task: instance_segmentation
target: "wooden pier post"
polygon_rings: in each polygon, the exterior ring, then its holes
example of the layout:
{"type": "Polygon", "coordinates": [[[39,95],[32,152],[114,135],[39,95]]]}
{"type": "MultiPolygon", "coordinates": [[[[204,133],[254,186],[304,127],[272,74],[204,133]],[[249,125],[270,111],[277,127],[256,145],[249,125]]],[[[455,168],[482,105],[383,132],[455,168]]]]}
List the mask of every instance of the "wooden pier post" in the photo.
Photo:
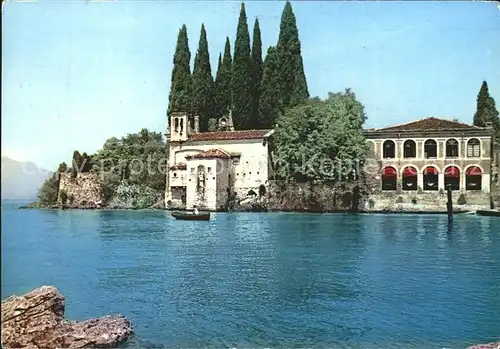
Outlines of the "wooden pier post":
{"type": "Polygon", "coordinates": [[[448,226],[448,230],[451,230],[452,226],[453,218],[453,214],[452,195],[451,187],[450,184],[447,188],[447,206],[448,226]]]}

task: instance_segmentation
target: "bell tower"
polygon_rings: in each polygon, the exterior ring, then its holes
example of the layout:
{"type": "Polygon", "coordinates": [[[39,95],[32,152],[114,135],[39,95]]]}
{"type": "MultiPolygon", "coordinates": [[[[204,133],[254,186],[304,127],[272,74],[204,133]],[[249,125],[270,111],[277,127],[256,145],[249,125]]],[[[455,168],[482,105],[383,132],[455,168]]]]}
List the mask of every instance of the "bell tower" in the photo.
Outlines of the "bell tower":
{"type": "Polygon", "coordinates": [[[169,125],[170,133],[170,141],[186,141],[188,138],[189,127],[189,123],[188,116],[186,112],[172,112],[170,115],[170,121],[169,125]]]}
{"type": "Polygon", "coordinates": [[[233,121],[232,116],[232,110],[229,110],[229,114],[226,116],[221,117],[218,122],[218,131],[234,131],[233,121]]]}

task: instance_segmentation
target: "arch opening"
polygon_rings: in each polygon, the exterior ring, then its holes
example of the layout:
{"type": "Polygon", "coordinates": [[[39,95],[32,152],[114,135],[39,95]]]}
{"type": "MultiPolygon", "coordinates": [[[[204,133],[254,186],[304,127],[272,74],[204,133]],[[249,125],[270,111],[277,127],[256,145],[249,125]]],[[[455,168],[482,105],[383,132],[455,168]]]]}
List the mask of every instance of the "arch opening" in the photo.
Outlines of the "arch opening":
{"type": "Polygon", "coordinates": [[[479,140],[475,138],[471,139],[467,142],[467,157],[480,157],[481,149],[479,140]]]}
{"type": "Polygon", "coordinates": [[[423,190],[436,191],[439,189],[438,186],[438,172],[436,168],[432,166],[429,166],[424,169],[423,174],[423,190]]]}
{"type": "Polygon", "coordinates": [[[397,172],[395,168],[390,166],[389,167],[385,167],[382,172],[382,190],[396,190],[397,184],[397,172]]]}
{"type": "Polygon", "coordinates": [[[450,166],[445,169],[444,180],[445,188],[451,187],[449,188],[452,190],[459,190],[460,188],[460,170],[455,166],[450,166]]]}
{"type": "Polygon", "coordinates": [[[417,171],[414,167],[410,166],[408,166],[403,169],[402,176],[402,189],[405,190],[417,190],[417,171]]]}
{"type": "Polygon", "coordinates": [[[424,146],[424,154],[425,158],[437,158],[437,143],[436,141],[432,139],[429,139],[425,141],[424,146]]]}
{"type": "Polygon", "coordinates": [[[466,190],[481,190],[482,188],[482,171],[479,167],[475,166],[470,166],[472,167],[467,168],[465,175],[466,183],[466,190]]]}
{"type": "Polygon", "coordinates": [[[449,158],[457,158],[459,155],[459,144],[457,140],[455,139],[450,139],[446,141],[446,157],[449,158]]]}
{"type": "Polygon", "coordinates": [[[386,158],[395,158],[395,151],[396,149],[394,141],[390,140],[388,140],[383,143],[383,157],[386,158]]]}
{"type": "Polygon", "coordinates": [[[415,141],[411,140],[406,140],[403,145],[404,148],[403,153],[404,158],[416,158],[416,145],[415,141]]]}

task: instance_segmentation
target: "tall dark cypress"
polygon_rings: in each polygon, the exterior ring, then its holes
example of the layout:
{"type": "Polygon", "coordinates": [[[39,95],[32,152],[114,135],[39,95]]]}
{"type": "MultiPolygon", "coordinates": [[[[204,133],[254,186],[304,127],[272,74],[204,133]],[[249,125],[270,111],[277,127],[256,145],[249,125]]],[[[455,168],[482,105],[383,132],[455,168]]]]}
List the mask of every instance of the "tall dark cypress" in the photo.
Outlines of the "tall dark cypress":
{"type": "Polygon", "coordinates": [[[217,68],[215,79],[214,82],[214,117],[219,117],[222,109],[220,97],[219,92],[220,94],[219,86],[221,78],[222,70],[222,56],[219,52],[217,68]]]}
{"type": "Polygon", "coordinates": [[[273,128],[281,111],[281,105],[279,85],[280,83],[277,52],[275,47],[269,47],[265,59],[263,69],[263,74],[261,86],[261,93],[259,103],[259,123],[262,128],[273,128]]]}
{"type": "Polygon", "coordinates": [[[218,68],[217,75],[215,81],[215,101],[216,107],[215,113],[216,117],[220,117],[228,114],[231,103],[231,90],[230,86],[231,80],[231,68],[232,62],[230,44],[229,38],[226,38],[225,48],[224,53],[221,64],[218,68]]]}
{"type": "Polygon", "coordinates": [[[232,74],[231,79],[233,122],[236,129],[242,130],[251,127],[252,101],[252,67],[250,47],[250,40],[244,3],[242,3],[238,24],[234,52],[234,57],[232,67],[232,74]]]}
{"type": "Polygon", "coordinates": [[[260,87],[262,79],[263,70],[262,55],[262,48],[261,33],[258,18],[255,19],[253,34],[252,47],[251,55],[252,59],[252,83],[253,93],[252,112],[250,124],[251,127],[256,129],[261,128],[258,115],[259,111],[260,87]]]}
{"type": "Polygon", "coordinates": [[[309,95],[306,79],[303,66],[303,62],[301,54],[301,46],[295,16],[291,4],[287,1],[283,10],[281,20],[279,37],[277,45],[277,49],[280,77],[281,81],[280,86],[282,103],[285,108],[294,106],[308,99],[309,95]]]}
{"type": "Polygon", "coordinates": [[[200,117],[200,131],[206,131],[208,127],[208,119],[213,116],[214,98],[214,83],[211,70],[207,39],[204,25],[202,24],[198,49],[195,58],[192,81],[192,97],[193,113],[200,117]]]}
{"type": "Polygon", "coordinates": [[[169,98],[168,114],[179,111],[189,112],[191,109],[191,79],[190,62],[191,56],[188,43],[187,29],[184,24],[179,31],[173,62],[174,64],[171,77],[171,84],[169,98]]]}
{"type": "Polygon", "coordinates": [[[476,111],[473,118],[473,124],[477,126],[484,127],[489,122],[491,123],[495,131],[495,141],[497,144],[500,143],[500,124],[499,113],[497,109],[496,110],[495,100],[490,96],[488,86],[486,81],[483,81],[479,92],[477,98],[477,106],[476,111]]]}

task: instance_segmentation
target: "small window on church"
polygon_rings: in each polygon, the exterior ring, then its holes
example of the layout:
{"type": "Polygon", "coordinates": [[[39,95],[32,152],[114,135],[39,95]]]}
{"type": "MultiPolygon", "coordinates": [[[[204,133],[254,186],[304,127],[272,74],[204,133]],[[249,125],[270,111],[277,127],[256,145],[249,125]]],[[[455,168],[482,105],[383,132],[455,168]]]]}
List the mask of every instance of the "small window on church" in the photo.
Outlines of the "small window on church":
{"type": "Polygon", "coordinates": [[[177,177],[177,173],[174,172],[173,175],[175,177],[177,177]]]}
{"type": "Polygon", "coordinates": [[[207,167],[207,172],[209,173],[213,172],[212,171],[211,167],[207,167]]]}
{"type": "Polygon", "coordinates": [[[195,173],[195,168],[191,168],[191,173],[195,173]]]}

